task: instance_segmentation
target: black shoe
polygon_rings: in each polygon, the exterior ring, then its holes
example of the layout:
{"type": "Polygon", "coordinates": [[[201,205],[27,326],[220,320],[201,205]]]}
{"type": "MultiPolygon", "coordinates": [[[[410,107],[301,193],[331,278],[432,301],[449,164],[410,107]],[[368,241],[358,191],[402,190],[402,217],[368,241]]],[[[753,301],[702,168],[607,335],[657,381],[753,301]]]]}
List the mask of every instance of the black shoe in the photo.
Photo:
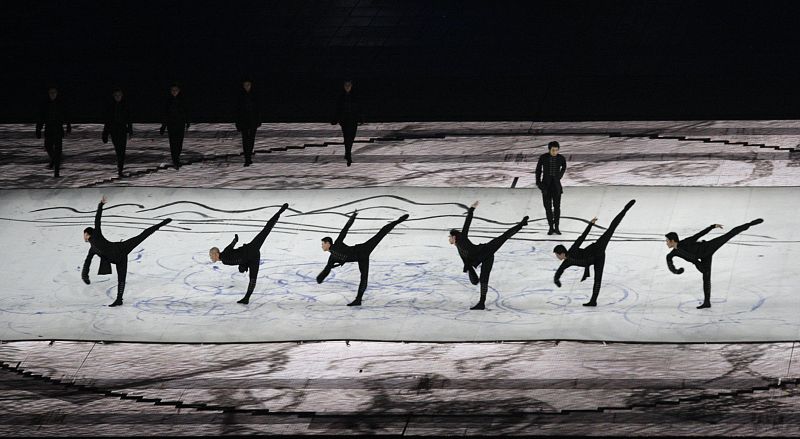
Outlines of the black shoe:
{"type": "Polygon", "coordinates": [[[123,177],[123,173],[122,169],[119,169],[118,172],[118,177],[121,178],[123,177]]]}
{"type": "Polygon", "coordinates": [[[749,226],[752,226],[760,224],[764,222],[764,220],[760,218],[759,218],[755,220],[754,220],[749,223],[748,222],[749,226]]]}
{"type": "Polygon", "coordinates": [[[597,306],[597,303],[595,302],[590,301],[590,302],[585,303],[581,306],[593,307],[597,306]]]}
{"type": "Polygon", "coordinates": [[[637,201],[634,199],[632,200],[631,200],[626,204],[625,209],[626,210],[630,209],[635,203],[637,201]]]}
{"type": "Polygon", "coordinates": [[[237,303],[246,305],[249,304],[249,298],[243,298],[238,301],[237,302],[237,303]]]}
{"type": "Polygon", "coordinates": [[[553,227],[550,227],[547,233],[548,235],[552,235],[555,234],[555,229],[554,231],[553,227]]]}
{"type": "Polygon", "coordinates": [[[355,300],[348,304],[346,305],[349,306],[361,306],[361,300],[359,299],[355,299],[355,300]]]}
{"type": "Polygon", "coordinates": [[[348,159],[347,162],[347,167],[350,167],[352,163],[352,160],[348,159]]]}
{"type": "Polygon", "coordinates": [[[246,160],[244,164],[244,167],[249,167],[252,163],[252,161],[248,160],[246,160]]]}
{"type": "Polygon", "coordinates": [[[528,226],[529,216],[524,216],[521,222],[521,224],[524,226],[528,226]]]}
{"type": "Polygon", "coordinates": [[[699,306],[695,307],[698,309],[710,308],[712,304],[708,303],[705,302],[699,306]]]}
{"type": "Polygon", "coordinates": [[[54,173],[54,178],[59,178],[60,176],[60,174],[58,170],[57,169],[54,173]]]}
{"type": "Polygon", "coordinates": [[[398,222],[402,222],[408,219],[409,217],[409,215],[407,214],[403,214],[398,220],[398,222]]]}
{"type": "Polygon", "coordinates": [[[477,304],[470,308],[470,310],[485,310],[485,304],[482,302],[477,303],[477,304]]]}
{"type": "Polygon", "coordinates": [[[557,235],[561,235],[561,233],[559,229],[557,228],[559,227],[555,227],[554,229],[554,233],[557,235]]]}
{"type": "Polygon", "coordinates": [[[118,298],[111,304],[107,306],[112,307],[114,307],[122,305],[123,303],[122,299],[118,298]]]}
{"type": "Polygon", "coordinates": [[[170,218],[168,218],[164,220],[159,224],[159,227],[162,227],[172,222],[172,219],[170,218]]]}

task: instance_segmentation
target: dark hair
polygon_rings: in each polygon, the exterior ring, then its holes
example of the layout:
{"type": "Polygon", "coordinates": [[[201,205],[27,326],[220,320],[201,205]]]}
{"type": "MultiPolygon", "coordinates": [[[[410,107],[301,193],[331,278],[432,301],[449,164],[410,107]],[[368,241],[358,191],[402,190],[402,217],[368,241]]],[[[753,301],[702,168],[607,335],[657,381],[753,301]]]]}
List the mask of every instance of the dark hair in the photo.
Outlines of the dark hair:
{"type": "Polygon", "coordinates": [[[321,241],[332,245],[333,243],[333,241],[331,237],[325,236],[327,237],[323,237],[321,241]]]}
{"type": "Polygon", "coordinates": [[[560,144],[556,141],[552,141],[548,143],[548,150],[553,148],[560,149],[560,144]]]}
{"type": "Polygon", "coordinates": [[[84,233],[90,235],[90,236],[93,235],[94,229],[92,227],[88,227],[84,229],[84,233]]]}
{"type": "Polygon", "coordinates": [[[452,236],[456,238],[457,241],[460,238],[461,234],[461,233],[459,230],[455,229],[451,229],[449,233],[451,237],[452,236]]]}
{"type": "Polygon", "coordinates": [[[555,246],[553,252],[557,254],[567,254],[568,252],[564,245],[558,244],[560,245],[555,246]]]}
{"type": "Polygon", "coordinates": [[[665,235],[665,236],[667,239],[673,241],[678,242],[679,240],[678,234],[674,232],[670,232],[665,235]]]}
{"type": "Polygon", "coordinates": [[[113,93],[119,92],[123,93],[123,91],[121,87],[113,87],[112,92],[113,93]]]}
{"type": "Polygon", "coordinates": [[[182,88],[181,84],[177,82],[173,82],[170,86],[170,88],[175,87],[179,88],[180,89],[182,88]]]}

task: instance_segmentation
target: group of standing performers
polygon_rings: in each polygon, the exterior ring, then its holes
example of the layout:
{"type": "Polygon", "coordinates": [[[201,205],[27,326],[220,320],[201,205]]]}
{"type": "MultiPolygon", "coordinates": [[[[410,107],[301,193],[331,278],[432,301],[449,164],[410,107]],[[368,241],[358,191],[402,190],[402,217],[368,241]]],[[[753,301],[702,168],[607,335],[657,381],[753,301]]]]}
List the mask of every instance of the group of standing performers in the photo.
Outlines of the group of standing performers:
{"type": "MultiPolygon", "coordinates": [[[[66,107],[56,87],[49,87],[47,99],[40,106],[35,130],[36,138],[40,139],[44,135],[44,146],[49,158],[48,169],[54,170],[54,177],[60,177],[63,138],[71,133],[71,124],[66,107]]],[[[100,140],[107,144],[110,138],[115,150],[118,176],[123,177],[127,142],[133,135],[133,127],[130,109],[122,89],[116,87],[112,92],[112,98],[106,105],[103,115],[103,129],[100,140]]],[[[168,134],[172,164],[175,169],[180,169],[182,164],[180,158],[186,131],[191,127],[189,106],[184,98],[180,84],[171,84],[163,109],[160,135],[168,134]]],[[[259,100],[252,80],[246,79],[242,83],[235,110],[235,126],[237,131],[241,133],[244,162],[244,167],[251,166],[257,129],[261,126],[262,115],[259,100]]],[[[341,126],[345,149],[344,157],[348,167],[352,162],[352,148],[358,126],[364,122],[361,104],[353,89],[353,82],[348,80],[343,83],[343,90],[337,102],[335,114],[331,124],[341,126]]]]}
{"type": "MultiPolygon", "coordinates": [[[[528,225],[529,217],[525,216],[515,225],[497,237],[485,243],[475,244],[469,239],[469,232],[474,213],[479,203],[477,201],[469,207],[461,230],[451,229],[449,233],[449,243],[455,246],[463,264],[463,270],[473,285],[480,285],[480,300],[470,310],[484,310],[495,255],[505,242],[528,225]],[[475,272],[480,265],[480,276],[475,272]]],[[[636,200],[630,200],[616,216],[596,241],[581,249],[581,247],[598,218],[593,218],[575,242],[568,248],[560,244],[553,249],[556,258],[561,261],[553,280],[557,287],[561,287],[561,277],[566,269],[572,266],[584,267],[581,283],[590,277],[590,266],[594,266],[594,283],[590,300],[584,306],[597,306],[606,259],[606,251],[614,233],[636,200]]],[[[111,274],[111,264],[117,265],[118,293],[112,307],[121,305],[125,288],[128,255],[151,234],[171,222],[169,218],[146,229],[136,237],[120,242],[110,242],[102,235],[101,216],[106,200],[104,196],[98,205],[93,228],[89,227],[84,230],[84,239],[91,246],[82,268],[82,279],[87,284],[91,284],[88,274],[92,258],[96,255],[101,259],[99,274],[111,274]]],[[[344,241],[357,216],[355,210],[335,240],[328,236],[321,238],[321,249],[330,254],[327,264],[315,279],[321,284],[333,269],[350,262],[358,263],[360,281],[356,298],[346,306],[360,306],[368,284],[370,256],[382,240],[397,226],[408,219],[409,215],[405,214],[383,226],[373,237],[362,243],[349,246],[344,241]]],[[[675,268],[673,258],[677,256],[695,265],[703,276],[704,302],[697,309],[710,308],[710,281],[712,257],[719,248],[735,236],[752,226],[763,223],[760,218],[734,228],[726,234],[708,241],[698,239],[720,225],[715,224],[688,238],[681,240],[675,232],[666,233],[666,245],[672,250],[667,256],[667,264],[670,271],[676,274],[683,274],[683,268],[675,268]]],[[[240,273],[249,272],[249,283],[245,296],[237,302],[247,305],[256,286],[262,246],[269,234],[289,205],[284,203],[255,237],[248,243],[236,248],[239,238],[236,234],[231,243],[221,251],[215,246],[209,250],[210,261],[238,267],[240,273]]],[[[557,217],[548,217],[551,233],[557,228],[557,217]]]]}

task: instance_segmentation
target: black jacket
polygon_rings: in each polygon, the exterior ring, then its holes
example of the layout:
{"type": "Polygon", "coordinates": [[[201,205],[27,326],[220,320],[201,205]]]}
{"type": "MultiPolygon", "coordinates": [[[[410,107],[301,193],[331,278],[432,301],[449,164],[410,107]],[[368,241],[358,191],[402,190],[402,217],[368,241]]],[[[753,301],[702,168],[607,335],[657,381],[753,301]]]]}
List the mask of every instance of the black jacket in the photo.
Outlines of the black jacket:
{"type": "Polygon", "coordinates": [[[693,264],[699,271],[703,272],[703,261],[708,255],[704,255],[703,248],[706,241],[698,241],[698,239],[705,235],[715,228],[715,225],[711,225],[691,237],[680,240],[677,247],[672,250],[667,256],[667,264],[670,271],[675,274],[683,274],[684,268],[676,268],[673,263],[673,258],[677,256],[693,264]]]}
{"type": "Polygon", "coordinates": [[[556,189],[562,192],[564,191],[559,180],[563,177],[567,168],[566,161],[563,155],[559,154],[555,157],[556,167],[555,172],[556,178],[551,177],[551,157],[549,153],[544,153],[539,157],[535,171],[536,183],[537,187],[544,191],[552,189],[556,189]]]}
{"type": "Polygon", "coordinates": [[[175,97],[170,95],[167,99],[164,109],[164,113],[162,117],[162,126],[177,127],[190,124],[190,119],[187,105],[181,94],[175,97]]]}
{"type": "Polygon", "coordinates": [[[343,125],[347,124],[360,123],[364,122],[362,107],[359,98],[352,91],[349,93],[343,92],[339,97],[337,102],[336,113],[332,122],[332,124],[339,124],[343,125]]]}
{"type": "Polygon", "coordinates": [[[253,88],[249,93],[242,90],[237,101],[235,122],[237,130],[250,129],[259,127],[261,124],[261,120],[260,105],[258,97],[253,88]]]}
{"type": "Polygon", "coordinates": [[[62,100],[58,97],[54,100],[48,99],[41,104],[35,131],[39,134],[44,127],[46,135],[52,135],[63,136],[65,132],[65,126],[67,135],[71,132],[71,125],[68,118],[67,112],[62,100]]]}
{"type": "Polygon", "coordinates": [[[112,99],[106,106],[104,116],[104,123],[103,132],[106,136],[111,133],[123,133],[132,134],[132,124],[129,107],[126,100],[124,98],[119,102],[112,99]]]}

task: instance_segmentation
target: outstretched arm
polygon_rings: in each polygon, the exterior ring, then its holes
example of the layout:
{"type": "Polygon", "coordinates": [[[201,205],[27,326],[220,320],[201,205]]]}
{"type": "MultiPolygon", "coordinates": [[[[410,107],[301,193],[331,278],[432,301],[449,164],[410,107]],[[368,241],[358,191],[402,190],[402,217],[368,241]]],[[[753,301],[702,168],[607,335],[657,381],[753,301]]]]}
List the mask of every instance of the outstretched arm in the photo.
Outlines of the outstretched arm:
{"type": "Polygon", "coordinates": [[[666,258],[668,267],[670,271],[674,274],[680,275],[684,272],[684,268],[676,268],[673,263],[673,259],[675,255],[675,254],[674,250],[668,254],[666,258]]]}
{"type": "Polygon", "coordinates": [[[237,235],[236,233],[234,238],[229,245],[224,248],[223,252],[226,252],[232,250],[238,241],[238,233],[237,235]]]}
{"type": "Polygon", "coordinates": [[[95,255],[94,249],[90,248],[86,258],[84,262],[81,274],[82,279],[84,283],[88,285],[90,284],[89,275],[89,271],[92,259],[95,255]]]}
{"type": "Polygon", "coordinates": [[[469,207],[465,221],[461,231],[462,236],[465,238],[469,235],[468,234],[472,219],[473,219],[474,211],[478,204],[477,200],[473,205],[469,207]]]}
{"type": "Polygon", "coordinates": [[[554,282],[556,286],[560,288],[561,286],[560,278],[565,270],[567,268],[571,265],[568,261],[564,260],[557,270],[554,276],[554,282]]]}
{"type": "Polygon", "coordinates": [[[715,224],[710,226],[709,226],[696,234],[687,239],[691,240],[696,240],[705,235],[718,226],[719,225],[715,224]]]}
{"type": "Polygon", "coordinates": [[[578,248],[582,245],[593,225],[595,220],[594,220],[589,223],[584,231],[570,248],[570,251],[578,248]]]}
{"type": "Polygon", "coordinates": [[[345,238],[350,228],[353,224],[355,220],[357,215],[357,211],[354,211],[353,213],[344,227],[341,231],[336,240],[337,243],[342,242],[345,238]]]}
{"type": "Polygon", "coordinates": [[[100,201],[97,208],[95,219],[95,232],[100,233],[101,233],[101,221],[103,206],[106,202],[107,200],[105,196],[103,196],[100,201]]]}
{"type": "Polygon", "coordinates": [[[331,270],[334,266],[333,256],[331,256],[323,270],[320,272],[316,279],[318,284],[321,284],[324,280],[329,274],[331,270]]]}

